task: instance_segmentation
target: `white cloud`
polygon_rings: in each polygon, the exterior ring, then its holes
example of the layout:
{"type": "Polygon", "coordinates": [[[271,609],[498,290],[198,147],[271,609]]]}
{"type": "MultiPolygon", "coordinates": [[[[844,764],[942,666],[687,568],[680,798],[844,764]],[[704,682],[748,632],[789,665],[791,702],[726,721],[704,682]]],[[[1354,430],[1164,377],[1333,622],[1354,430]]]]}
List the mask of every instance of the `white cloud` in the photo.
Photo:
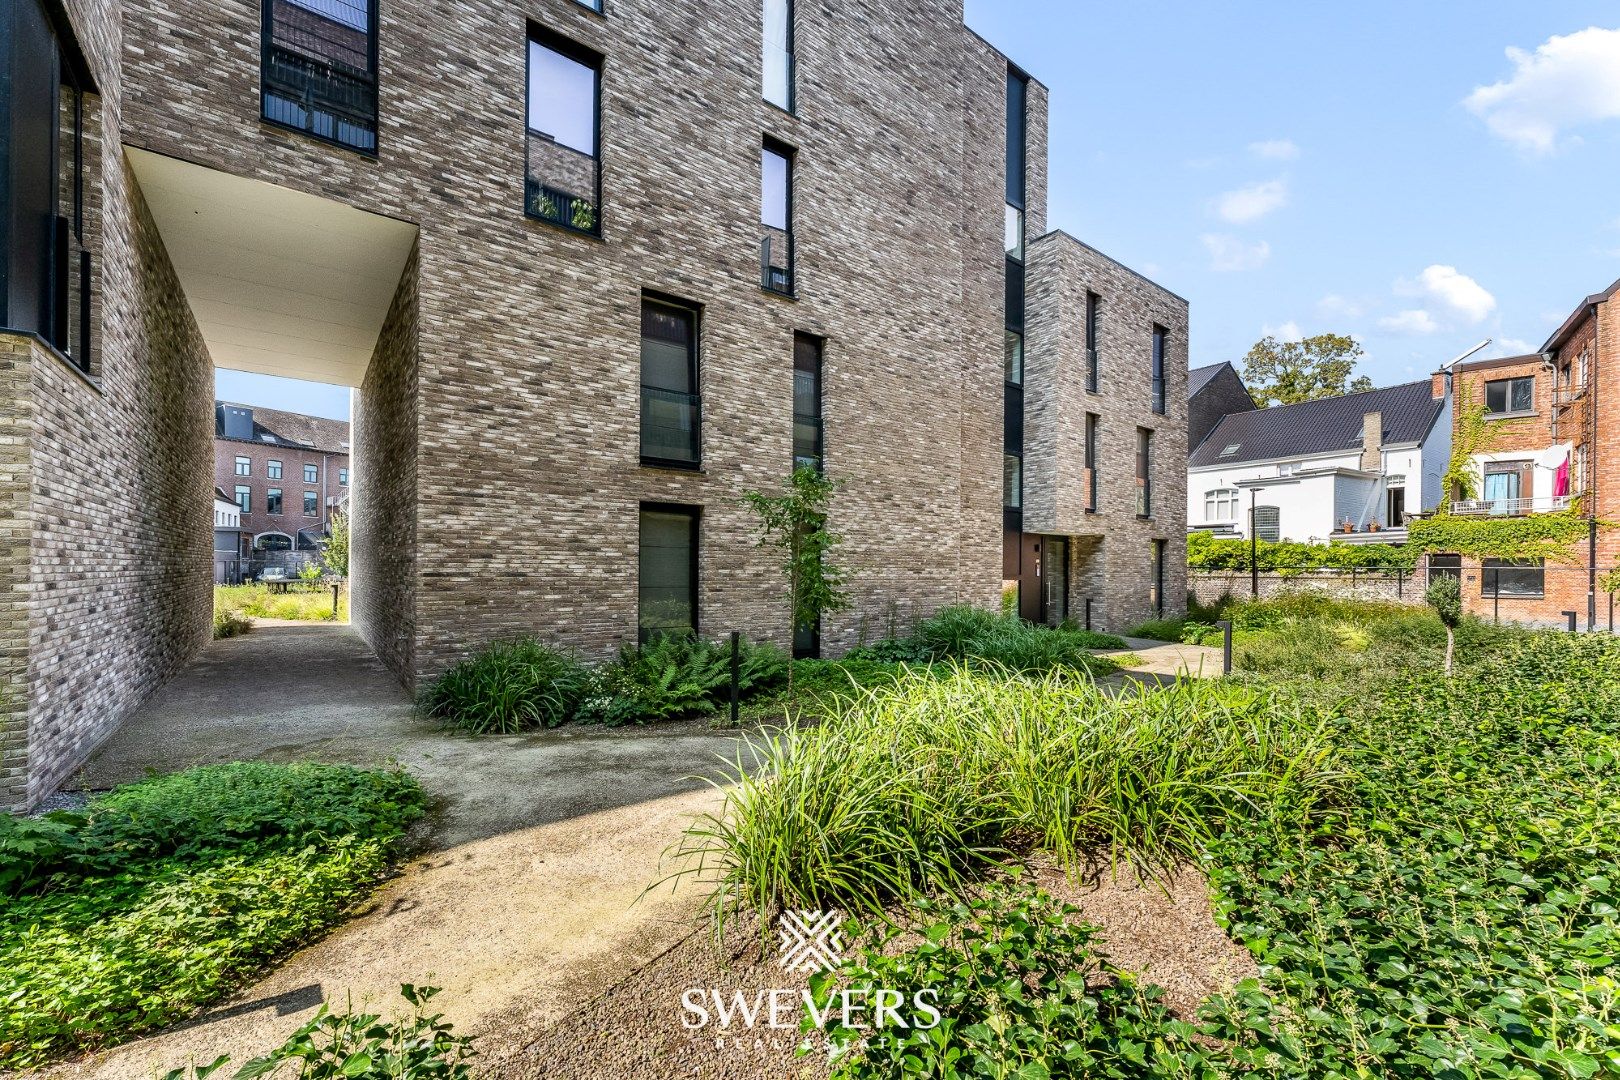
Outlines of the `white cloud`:
{"type": "Polygon", "coordinates": [[[1235,224],[1243,224],[1257,220],[1286,203],[1288,197],[1287,182],[1281,178],[1254,184],[1222,194],[1215,199],[1215,211],[1223,220],[1235,224]]]}
{"type": "Polygon", "coordinates": [[[1220,272],[1228,272],[1258,269],[1269,259],[1270,251],[1269,244],[1263,240],[1250,244],[1234,236],[1223,234],[1205,234],[1200,237],[1211,257],[1211,269],[1220,272]]]}
{"type": "Polygon", "coordinates": [[[1295,342],[1303,340],[1304,336],[1300,327],[1295,321],[1289,320],[1277,325],[1262,325],[1261,337],[1273,337],[1283,342],[1295,342]]]}
{"type": "Polygon", "coordinates": [[[1325,316],[1351,318],[1360,317],[1364,312],[1364,308],[1361,303],[1338,294],[1329,294],[1322,297],[1317,304],[1318,311],[1325,316]]]}
{"type": "Polygon", "coordinates": [[[1508,80],[1474,88],[1462,104],[1483,119],[1493,134],[1528,152],[1544,154],[1554,151],[1563,131],[1584,124],[1620,118],[1620,29],[1589,28],[1567,35],[1551,37],[1532,53],[1512,46],[1505,51],[1515,70],[1508,80]]]}
{"type": "Polygon", "coordinates": [[[1420,309],[1412,309],[1403,311],[1396,315],[1382,317],[1378,321],[1379,327],[1387,331],[1400,334],[1429,334],[1438,330],[1438,324],[1427,310],[1420,309]]]}
{"type": "Polygon", "coordinates": [[[1443,306],[1470,323],[1476,324],[1484,320],[1497,306],[1493,295],[1475,280],[1449,265],[1433,264],[1424,269],[1416,282],[1400,281],[1396,282],[1396,292],[1401,295],[1425,297],[1443,306]]]}
{"type": "Polygon", "coordinates": [[[1255,155],[1262,158],[1274,160],[1295,160],[1299,155],[1300,151],[1298,146],[1289,139],[1274,139],[1255,142],[1249,145],[1249,150],[1255,155]]]}

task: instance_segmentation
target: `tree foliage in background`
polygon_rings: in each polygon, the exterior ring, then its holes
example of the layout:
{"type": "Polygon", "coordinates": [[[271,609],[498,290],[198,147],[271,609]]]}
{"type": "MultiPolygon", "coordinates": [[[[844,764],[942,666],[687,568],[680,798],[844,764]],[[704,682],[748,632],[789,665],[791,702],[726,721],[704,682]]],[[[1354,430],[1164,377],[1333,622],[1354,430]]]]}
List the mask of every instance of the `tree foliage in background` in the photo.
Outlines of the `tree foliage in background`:
{"type": "MultiPolygon", "coordinates": [[[[1352,544],[1260,541],[1255,545],[1259,569],[1267,571],[1284,572],[1317,569],[1329,570],[1374,569],[1411,571],[1415,566],[1419,549],[1409,545],[1393,544],[1352,544]]],[[[1251,542],[1245,539],[1216,537],[1205,531],[1196,531],[1188,536],[1188,565],[1190,569],[1204,571],[1246,571],[1251,569],[1251,542]]]]}
{"type": "Polygon", "coordinates": [[[787,491],[779,496],[747,491],[744,499],[760,520],[760,546],[777,550],[782,558],[782,570],[788,581],[793,631],[813,629],[823,614],[846,609],[850,604],[843,587],[843,571],[830,560],[831,551],[842,539],[827,528],[828,509],[838,484],[812,467],[798,467],[792,474],[787,491]]]}
{"type": "Polygon", "coordinates": [[[1452,672],[1455,647],[1455,630],[1462,622],[1463,610],[1460,581],[1456,576],[1446,575],[1433,579],[1425,592],[1425,601],[1435,612],[1445,629],[1446,635],[1446,647],[1443,670],[1449,679],[1452,672]]]}
{"type": "Polygon", "coordinates": [[[1366,376],[1352,377],[1357,361],[1363,354],[1361,346],[1349,335],[1321,334],[1296,342],[1280,342],[1270,334],[1257,342],[1244,357],[1244,381],[1257,404],[1262,407],[1292,404],[1374,389],[1372,381],[1366,376]]]}
{"type": "Polygon", "coordinates": [[[347,578],[349,570],[350,540],[349,523],[345,514],[338,512],[332,515],[329,525],[329,535],[323,554],[323,560],[329,573],[342,578],[347,578]]]}
{"type": "MultiPolygon", "coordinates": [[[[1578,500],[1565,510],[1514,517],[1476,517],[1443,513],[1427,518],[1414,520],[1409,527],[1409,544],[1415,551],[1444,552],[1477,558],[1542,559],[1555,563],[1572,564],[1585,560],[1580,542],[1587,537],[1590,527],[1588,519],[1582,515],[1578,500]]],[[[1611,528],[1611,523],[1599,522],[1599,528],[1611,528]]]]}

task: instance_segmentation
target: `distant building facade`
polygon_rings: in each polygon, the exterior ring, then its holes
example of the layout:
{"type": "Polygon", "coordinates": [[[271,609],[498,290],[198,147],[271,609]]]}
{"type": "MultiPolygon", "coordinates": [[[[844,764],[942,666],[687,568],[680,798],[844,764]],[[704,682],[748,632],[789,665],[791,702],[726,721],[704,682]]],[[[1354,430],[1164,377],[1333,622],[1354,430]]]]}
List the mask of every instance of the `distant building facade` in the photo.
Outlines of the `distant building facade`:
{"type": "MultiPolygon", "coordinates": [[[[350,482],[350,430],[347,422],[222,401],[215,404],[215,490],[237,508],[239,518],[233,529],[239,538],[239,556],[249,556],[256,552],[316,551],[328,531],[331,514],[340,506],[350,482]]],[[[216,553],[222,533],[216,521],[216,553]]]]}
{"type": "Polygon", "coordinates": [[[1187,405],[1188,427],[1187,444],[1189,453],[1195,451],[1212,430],[1227,415],[1255,410],[1257,406],[1238,372],[1230,362],[1222,362],[1190,370],[1188,374],[1187,405]]]}

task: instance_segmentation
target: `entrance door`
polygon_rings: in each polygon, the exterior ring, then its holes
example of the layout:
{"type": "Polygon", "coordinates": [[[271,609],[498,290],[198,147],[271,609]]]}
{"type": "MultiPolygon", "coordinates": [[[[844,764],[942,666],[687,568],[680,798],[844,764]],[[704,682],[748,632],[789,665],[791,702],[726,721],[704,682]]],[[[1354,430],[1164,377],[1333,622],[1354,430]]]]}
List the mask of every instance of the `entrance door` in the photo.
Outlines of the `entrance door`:
{"type": "Polygon", "coordinates": [[[1404,523],[1404,512],[1405,494],[1404,487],[1395,487],[1388,490],[1388,514],[1385,524],[1391,528],[1400,528],[1404,523]]]}
{"type": "Polygon", "coordinates": [[[1056,537],[1046,537],[1043,541],[1042,561],[1043,601],[1042,621],[1049,626],[1059,626],[1068,616],[1068,542],[1066,538],[1056,537]]]}
{"type": "Polygon", "coordinates": [[[1042,618],[1043,600],[1042,577],[1042,557],[1043,537],[1032,534],[1020,534],[1019,599],[1019,616],[1029,622],[1040,622],[1042,618]]]}

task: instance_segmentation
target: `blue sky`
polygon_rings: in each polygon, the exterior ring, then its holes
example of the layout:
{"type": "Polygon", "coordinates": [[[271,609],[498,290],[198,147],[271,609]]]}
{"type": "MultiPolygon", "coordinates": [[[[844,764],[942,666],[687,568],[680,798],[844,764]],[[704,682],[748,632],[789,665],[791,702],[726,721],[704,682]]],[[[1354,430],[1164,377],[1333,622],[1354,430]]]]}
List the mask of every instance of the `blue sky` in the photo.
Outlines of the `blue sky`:
{"type": "Polygon", "coordinates": [[[1061,0],[966,0],[967,23],[1051,88],[1051,222],[1155,279],[1191,301],[1191,364],[1237,361],[1268,328],[1286,335],[1349,332],[1368,350],[1361,369],[1381,385],[1419,377],[1487,336],[1498,342],[1483,356],[1535,350],[1583,297],[1620,278],[1620,8],[1612,2],[1366,2],[1355,4],[1066,3],[1061,0]]]}

